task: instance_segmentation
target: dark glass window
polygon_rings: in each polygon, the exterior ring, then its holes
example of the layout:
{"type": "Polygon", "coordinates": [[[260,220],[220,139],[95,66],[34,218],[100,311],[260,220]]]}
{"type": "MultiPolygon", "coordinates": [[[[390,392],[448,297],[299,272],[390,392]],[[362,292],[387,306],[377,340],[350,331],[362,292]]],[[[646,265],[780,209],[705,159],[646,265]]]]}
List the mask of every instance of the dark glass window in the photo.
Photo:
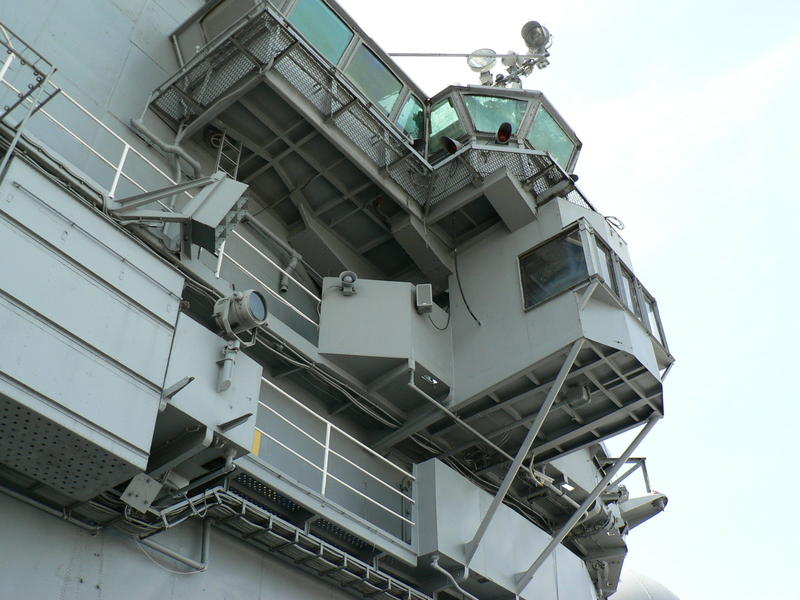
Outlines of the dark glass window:
{"type": "Polygon", "coordinates": [[[371,50],[364,45],[360,45],[355,52],[345,70],[346,74],[350,77],[373,103],[379,106],[388,114],[392,109],[402,89],[402,85],[398,78],[385,66],[371,50]]]}
{"type": "Polygon", "coordinates": [[[568,290],[587,279],[588,273],[583,246],[578,231],[576,230],[549,241],[523,255],[519,259],[525,310],[531,308],[568,290]]]}
{"type": "Polygon", "coordinates": [[[409,96],[398,117],[397,122],[398,126],[413,139],[424,138],[424,112],[422,103],[415,96],[409,96]]]}
{"type": "Polygon", "coordinates": [[[555,120],[544,108],[540,107],[535,116],[531,132],[528,138],[534,148],[541,151],[549,152],[562,168],[566,169],[575,147],[575,145],[555,120]]]}
{"type": "Polygon", "coordinates": [[[430,136],[429,151],[431,155],[443,150],[441,141],[441,137],[446,136],[455,139],[462,137],[465,132],[459,120],[457,113],[449,99],[445,99],[436,104],[431,110],[430,119],[431,124],[430,129],[430,136]]]}
{"type": "Polygon", "coordinates": [[[333,63],[337,64],[354,35],[352,30],[321,0],[298,0],[288,19],[291,24],[306,37],[309,42],[324,56],[333,63]]]}
{"type": "Polygon", "coordinates": [[[501,97],[468,95],[463,97],[473,122],[476,130],[486,132],[496,132],[500,125],[505,122],[509,122],[512,126],[512,133],[516,132],[527,108],[527,101],[501,97]]]}

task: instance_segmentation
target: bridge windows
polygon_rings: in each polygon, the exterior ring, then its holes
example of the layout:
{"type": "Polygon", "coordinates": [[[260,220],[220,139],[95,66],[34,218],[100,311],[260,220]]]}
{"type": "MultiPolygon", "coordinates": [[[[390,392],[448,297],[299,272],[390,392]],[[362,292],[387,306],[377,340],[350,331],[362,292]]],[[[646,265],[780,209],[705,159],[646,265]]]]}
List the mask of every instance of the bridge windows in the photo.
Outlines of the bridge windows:
{"type": "Polygon", "coordinates": [[[413,139],[424,138],[424,108],[422,102],[411,94],[398,115],[397,124],[401,129],[413,139]]]}
{"type": "Polygon", "coordinates": [[[309,42],[324,56],[335,65],[341,60],[345,50],[354,36],[353,31],[321,0],[298,0],[287,20],[306,37],[309,42]]]}
{"type": "Polygon", "coordinates": [[[525,311],[531,309],[587,280],[588,272],[584,249],[579,230],[575,228],[538,246],[519,257],[519,262],[525,311]]]}
{"type": "Polygon", "coordinates": [[[390,113],[401,92],[403,85],[400,81],[369,48],[362,44],[355,50],[352,58],[345,68],[345,72],[374,104],[382,108],[384,113],[390,113]]]}
{"type": "Polygon", "coordinates": [[[516,133],[524,115],[528,104],[527,101],[504,97],[494,96],[464,95],[464,101],[477,131],[495,133],[502,123],[507,122],[512,125],[512,132],[516,133]]]}
{"type": "Polygon", "coordinates": [[[621,296],[624,303],[637,317],[642,318],[642,313],[638,297],[636,290],[635,279],[630,271],[625,267],[620,264],[621,278],[621,296]]]}
{"type": "Polygon", "coordinates": [[[614,253],[608,247],[608,246],[595,236],[595,242],[599,259],[598,264],[599,273],[608,287],[617,294],[619,293],[616,278],[614,266],[614,253]]]}
{"type": "Polygon", "coordinates": [[[444,99],[433,106],[431,110],[430,119],[430,135],[429,154],[432,155],[440,152],[444,150],[441,139],[444,135],[454,139],[462,138],[465,134],[465,130],[459,120],[458,114],[449,99],[444,99]]]}
{"type": "Polygon", "coordinates": [[[575,143],[571,141],[562,128],[544,107],[540,106],[534,118],[532,129],[528,139],[534,148],[538,150],[549,152],[562,168],[566,169],[575,150],[575,143]]]}

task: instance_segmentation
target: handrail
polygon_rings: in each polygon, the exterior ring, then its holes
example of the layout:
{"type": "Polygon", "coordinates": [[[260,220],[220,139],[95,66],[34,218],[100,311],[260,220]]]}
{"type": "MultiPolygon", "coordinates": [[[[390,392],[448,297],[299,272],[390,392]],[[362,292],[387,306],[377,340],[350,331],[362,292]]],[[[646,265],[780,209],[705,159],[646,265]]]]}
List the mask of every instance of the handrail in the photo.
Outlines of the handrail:
{"type": "Polygon", "coordinates": [[[312,441],[321,447],[325,447],[324,443],[319,441],[310,434],[304,430],[299,426],[291,421],[274,409],[263,402],[259,401],[258,405],[262,406],[274,414],[289,425],[296,429],[299,432],[307,437],[312,441]]]}
{"type": "MultiPolygon", "coordinates": [[[[321,472],[323,476],[323,488],[325,479],[332,479],[349,490],[385,511],[393,515],[399,519],[413,526],[415,522],[375,500],[331,473],[327,468],[327,465],[321,467],[299,453],[267,432],[260,428],[256,427],[256,431],[292,454],[315,469],[321,472]]],[[[393,488],[373,475],[365,471],[359,467],[359,469],[372,477],[403,498],[413,503],[413,499],[400,491],[393,488]]],[[[338,453],[328,448],[325,449],[341,457],[338,453]]],[[[325,488],[321,493],[325,495],[325,488]]]]}
{"type": "Polygon", "coordinates": [[[282,297],[279,293],[275,291],[269,286],[228,254],[224,254],[224,258],[226,258],[237,267],[246,274],[251,277],[263,287],[268,293],[287,306],[301,317],[313,325],[318,328],[319,324],[282,297]]]}
{"type": "MultiPolygon", "coordinates": [[[[145,192],[149,190],[123,171],[130,152],[172,185],[176,183],[174,179],[94,115],[69,94],[51,81],[47,81],[46,84],[59,92],[58,96],[66,99],[70,105],[77,109],[122,145],[122,151],[118,162],[114,163],[99,152],[89,143],[83,139],[48,111],[43,108],[36,112],[41,113],[115,172],[111,187],[107,189],[101,186],[103,191],[113,198],[120,178],[124,178],[141,191],[145,192]]],[[[0,75],[0,83],[18,95],[21,91],[6,79],[6,74],[13,61],[14,56],[12,53],[4,63],[0,75]]],[[[26,98],[23,103],[30,103],[35,102],[30,98],[26,98]]]]}
{"type": "MultiPolygon", "coordinates": [[[[332,428],[346,437],[379,460],[404,474],[412,480],[415,480],[414,475],[384,457],[358,440],[342,429],[331,423],[332,428]]],[[[319,420],[325,423],[330,423],[328,421],[279,387],[264,377],[262,377],[262,382],[267,384],[286,398],[319,420]]]]}
{"type": "MultiPolygon", "coordinates": [[[[281,267],[255,246],[239,233],[234,230],[232,233],[271,264],[283,274],[285,275],[299,287],[314,299],[320,302],[322,299],[306,287],[289,272],[281,267]]],[[[224,250],[220,251],[224,254],[224,250]]]]}

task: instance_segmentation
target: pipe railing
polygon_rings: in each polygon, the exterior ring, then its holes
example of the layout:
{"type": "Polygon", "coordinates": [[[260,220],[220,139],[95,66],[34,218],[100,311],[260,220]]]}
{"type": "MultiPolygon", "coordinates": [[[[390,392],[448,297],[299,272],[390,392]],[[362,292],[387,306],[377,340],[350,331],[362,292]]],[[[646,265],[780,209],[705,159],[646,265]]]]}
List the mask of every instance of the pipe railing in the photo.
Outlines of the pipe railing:
{"type": "MultiPolygon", "coordinates": [[[[110,137],[119,148],[118,153],[100,151],[56,116],[57,110],[46,110],[41,103],[33,118],[40,114],[58,131],[64,134],[63,139],[83,155],[87,152],[109,170],[107,186],[95,176],[89,184],[109,200],[119,196],[121,182],[127,182],[139,192],[147,192],[158,187],[177,184],[176,180],[101,121],[69,94],[49,80],[43,83],[55,94],[53,103],[61,103],[61,109],[75,110],[110,137]],[[130,172],[141,171],[143,167],[152,172],[156,181],[150,186],[138,180],[130,172]]],[[[233,256],[225,252],[224,245],[218,254],[217,277],[223,260],[227,260],[263,287],[265,291],[315,328],[319,327],[316,311],[310,314],[302,311],[271,287],[233,256]]],[[[257,253],[259,257],[285,276],[317,305],[320,301],[319,297],[305,285],[235,230],[233,235],[257,253]]],[[[15,72],[15,66],[19,66],[22,60],[18,54],[10,53],[0,64],[0,84],[16,95],[23,93],[9,80],[15,72]]],[[[20,105],[31,107],[36,105],[34,98],[26,98],[20,105]]],[[[166,211],[172,210],[159,200],[160,207],[166,211]]],[[[8,126],[14,127],[20,123],[12,123],[8,117],[8,126]]],[[[191,198],[191,194],[184,192],[187,198],[191,198]]]]}
{"type": "MultiPolygon", "coordinates": [[[[412,496],[400,487],[401,482],[414,481],[413,474],[382,456],[342,429],[321,416],[266,378],[262,378],[262,382],[292,404],[301,409],[302,413],[311,417],[313,422],[322,426],[323,435],[315,436],[281,412],[263,402],[259,402],[261,415],[267,415],[267,420],[274,419],[286,424],[296,433],[295,442],[308,440],[313,444],[314,452],[303,451],[299,444],[279,439],[276,431],[270,432],[260,426],[256,428],[256,447],[261,449],[261,442],[265,438],[315,470],[320,476],[314,484],[321,495],[330,499],[330,481],[335,482],[387,515],[394,521],[413,527],[415,522],[385,502],[376,494],[370,494],[369,485],[375,484],[377,490],[391,493],[401,508],[407,504],[411,507],[415,502],[412,496]],[[352,456],[347,456],[344,450],[336,447],[337,438],[353,445],[355,449],[368,455],[368,460],[360,461],[352,456]],[[358,475],[349,477],[331,468],[331,461],[334,457],[352,467],[358,475]],[[396,473],[398,478],[394,483],[377,476],[374,472],[376,465],[396,473]]],[[[269,455],[260,458],[269,462],[269,455]]]]}

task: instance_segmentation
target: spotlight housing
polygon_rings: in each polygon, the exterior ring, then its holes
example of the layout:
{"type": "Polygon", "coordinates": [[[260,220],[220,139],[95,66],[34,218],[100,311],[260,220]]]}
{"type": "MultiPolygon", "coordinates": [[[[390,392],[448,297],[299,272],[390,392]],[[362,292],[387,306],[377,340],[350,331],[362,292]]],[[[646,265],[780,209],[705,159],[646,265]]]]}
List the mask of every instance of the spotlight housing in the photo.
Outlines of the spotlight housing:
{"type": "Polygon", "coordinates": [[[215,303],[212,315],[224,338],[230,341],[238,341],[245,346],[252,346],[255,342],[257,329],[267,322],[268,312],[266,300],[258,291],[252,289],[241,292],[237,291],[227,297],[220,299],[215,303]],[[244,333],[251,333],[251,339],[245,340],[239,336],[244,333]]]}
{"type": "Polygon", "coordinates": [[[529,21],[522,27],[521,34],[524,42],[528,48],[533,53],[542,53],[551,45],[551,36],[549,31],[537,21],[529,21]]]}
{"type": "Polygon", "coordinates": [[[454,154],[464,146],[459,141],[454,139],[447,136],[441,136],[440,140],[445,150],[450,154],[454,154]]]}

